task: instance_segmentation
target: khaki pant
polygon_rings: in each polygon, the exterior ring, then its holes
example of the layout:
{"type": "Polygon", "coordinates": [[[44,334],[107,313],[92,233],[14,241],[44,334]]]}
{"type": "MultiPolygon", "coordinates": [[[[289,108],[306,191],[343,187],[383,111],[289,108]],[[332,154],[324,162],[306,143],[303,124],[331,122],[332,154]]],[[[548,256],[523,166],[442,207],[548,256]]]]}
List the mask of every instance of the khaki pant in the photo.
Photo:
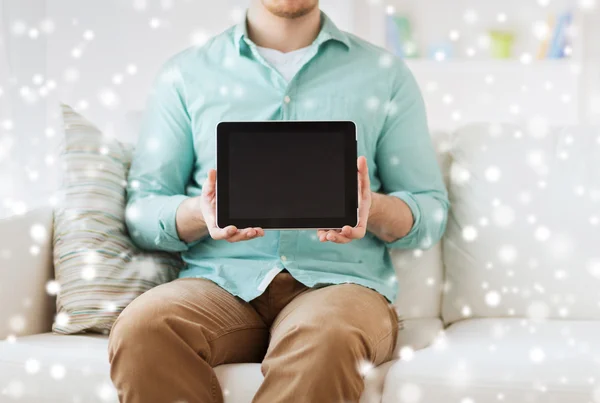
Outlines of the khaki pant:
{"type": "Polygon", "coordinates": [[[252,403],[336,403],[357,402],[364,388],[361,370],[365,364],[378,365],[391,359],[396,342],[399,320],[395,310],[382,295],[371,289],[354,284],[333,285],[321,288],[309,288],[293,278],[286,270],[277,275],[262,295],[248,303],[206,279],[184,278],[154,288],[133,301],[120,315],[110,334],[109,355],[112,379],[118,391],[121,403],[223,403],[222,391],[212,367],[227,363],[260,362],[264,380],[252,403]]]}

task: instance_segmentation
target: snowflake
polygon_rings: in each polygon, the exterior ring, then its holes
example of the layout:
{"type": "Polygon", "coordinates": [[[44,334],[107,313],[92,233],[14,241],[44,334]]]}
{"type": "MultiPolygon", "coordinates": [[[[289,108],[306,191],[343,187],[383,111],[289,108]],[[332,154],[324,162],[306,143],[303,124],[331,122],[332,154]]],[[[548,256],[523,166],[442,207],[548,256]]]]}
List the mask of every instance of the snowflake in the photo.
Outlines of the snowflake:
{"type": "Polygon", "coordinates": [[[88,281],[93,280],[96,276],[96,269],[92,266],[84,266],[81,271],[81,278],[88,281]]]}
{"type": "Polygon", "coordinates": [[[515,219],[515,215],[514,211],[511,207],[504,205],[500,205],[495,207],[492,213],[492,217],[495,224],[500,227],[508,227],[513,223],[515,219]]]}
{"type": "Polygon", "coordinates": [[[25,369],[28,374],[33,374],[38,373],[41,367],[41,365],[39,361],[35,359],[29,358],[25,363],[25,369]]]}
{"type": "Polygon", "coordinates": [[[549,35],[550,33],[550,27],[547,22],[543,21],[537,21],[533,23],[532,28],[533,33],[536,38],[541,41],[545,40],[549,35]]]}
{"type": "Polygon", "coordinates": [[[376,97],[375,96],[371,96],[366,99],[366,104],[367,109],[372,110],[374,110],[378,108],[380,104],[380,100],[376,97]]]}
{"type": "Polygon", "coordinates": [[[527,308],[527,315],[530,319],[537,320],[543,320],[548,318],[550,310],[546,303],[539,301],[533,301],[527,308]]]}
{"type": "Polygon", "coordinates": [[[490,291],[486,293],[485,297],[485,301],[487,305],[491,307],[495,307],[499,305],[501,301],[501,297],[499,293],[496,291],[490,291]]]}
{"type": "Polygon", "coordinates": [[[374,364],[372,362],[365,360],[360,360],[358,364],[358,370],[360,374],[364,377],[368,375],[372,370],[374,368],[374,364]]]}
{"type": "Polygon", "coordinates": [[[53,20],[47,18],[43,20],[42,20],[40,24],[40,29],[46,34],[52,34],[55,30],[55,24],[53,20]]]}
{"type": "Polygon", "coordinates": [[[155,17],[150,19],[149,24],[152,29],[158,29],[161,25],[162,23],[160,19],[155,17]]]}
{"type": "Polygon", "coordinates": [[[544,137],[548,134],[549,130],[549,122],[545,117],[541,116],[533,116],[528,122],[528,128],[533,138],[540,138],[544,137]]]}
{"type": "Polygon", "coordinates": [[[119,85],[122,84],[124,78],[122,74],[115,74],[112,79],[112,81],[115,85],[119,85]]]}
{"type": "Polygon", "coordinates": [[[411,361],[414,357],[414,350],[412,347],[408,346],[403,346],[400,350],[399,352],[399,356],[401,360],[406,361],[411,361]]]}
{"type": "Polygon", "coordinates": [[[536,240],[543,242],[549,239],[551,234],[550,230],[547,227],[543,226],[539,226],[535,231],[534,235],[535,235],[536,240]]]}
{"type": "Polygon", "coordinates": [[[531,63],[533,58],[531,54],[526,52],[520,56],[520,62],[526,65],[531,63]]]}
{"type": "Polygon", "coordinates": [[[46,228],[44,225],[40,224],[34,224],[30,229],[30,235],[34,241],[35,242],[41,244],[42,244],[46,241],[48,237],[48,233],[46,228]]]}
{"type": "Polygon", "coordinates": [[[474,24],[478,21],[479,17],[476,11],[472,9],[467,9],[469,10],[466,10],[463,16],[464,19],[467,24],[474,24]]]}
{"type": "Polygon", "coordinates": [[[517,251],[515,247],[511,245],[502,245],[499,250],[498,255],[501,261],[508,264],[514,262],[517,256],[517,251]]]}
{"type": "MultiPolygon", "coordinates": [[[[439,84],[437,82],[433,81],[428,81],[425,87],[427,92],[435,92],[439,88],[439,84]]],[[[599,103],[600,105],[600,102],[599,103]]]]}
{"type": "Polygon", "coordinates": [[[107,382],[103,382],[97,389],[97,395],[100,399],[101,401],[112,402],[116,400],[117,398],[117,392],[114,387],[112,383],[107,382]]]}
{"type": "Polygon", "coordinates": [[[95,33],[91,30],[86,30],[83,34],[83,38],[88,41],[92,41],[95,37],[95,33]]]}
{"type": "Polygon", "coordinates": [[[147,7],[147,0],[133,0],[133,5],[134,9],[138,11],[142,11],[146,9],[147,7]]]}
{"type": "Polygon", "coordinates": [[[457,185],[461,185],[466,184],[469,180],[471,176],[470,172],[465,168],[461,166],[457,163],[453,163],[450,169],[450,178],[452,182],[457,185]]]}
{"type": "Polygon", "coordinates": [[[3,391],[2,389],[2,394],[6,394],[7,395],[12,399],[19,399],[23,396],[25,392],[25,388],[22,382],[18,380],[11,380],[8,384],[8,385],[3,391]]]}
{"type": "Polygon", "coordinates": [[[12,25],[12,31],[13,35],[18,36],[24,35],[27,30],[27,25],[21,20],[15,20],[12,25]]]}
{"type": "Polygon", "coordinates": [[[201,30],[197,30],[193,32],[192,33],[190,37],[190,41],[192,45],[200,47],[207,43],[210,37],[211,36],[204,31],[201,30]]]}
{"type": "Polygon", "coordinates": [[[422,391],[420,386],[416,384],[412,383],[404,383],[398,391],[397,397],[399,398],[399,402],[404,403],[417,403],[421,401],[422,395],[422,391]]]}
{"type": "Polygon", "coordinates": [[[477,238],[478,234],[477,230],[475,227],[471,226],[467,226],[463,228],[462,233],[463,239],[468,242],[472,242],[473,241],[477,238]]]}
{"type": "Polygon", "coordinates": [[[543,362],[545,358],[545,354],[543,350],[539,347],[535,347],[530,350],[529,355],[531,361],[535,363],[539,363],[543,362]]]}
{"type": "Polygon", "coordinates": [[[58,294],[60,291],[60,285],[57,281],[53,280],[46,282],[46,291],[48,294],[49,295],[53,296],[58,294]]]}
{"type": "Polygon", "coordinates": [[[384,53],[379,59],[379,66],[383,68],[388,68],[392,66],[393,62],[393,56],[387,53],[384,53]]]}
{"type": "Polygon", "coordinates": [[[60,380],[64,378],[66,374],[66,370],[64,366],[59,364],[54,364],[56,365],[52,365],[50,369],[50,376],[56,380],[60,380]]]}

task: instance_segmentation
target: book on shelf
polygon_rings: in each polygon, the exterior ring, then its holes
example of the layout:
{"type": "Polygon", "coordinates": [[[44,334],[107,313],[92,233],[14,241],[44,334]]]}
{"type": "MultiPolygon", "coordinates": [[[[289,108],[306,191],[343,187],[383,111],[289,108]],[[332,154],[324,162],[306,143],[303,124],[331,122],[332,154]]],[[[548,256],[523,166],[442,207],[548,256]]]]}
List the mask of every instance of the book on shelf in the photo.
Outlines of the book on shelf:
{"type": "Polygon", "coordinates": [[[551,59],[561,59],[569,56],[565,49],[570,45],[570,38],[569,31],[571,28],[573,20],[573,12],[569,10],[559,15],[553,25],[552,33],[549,39],[542,43],[538,56],[540,56],[551,59]]]}
{"type": "Polygon", "coordinates": [[[547,58],[548,52],[550,45],[551,34],[554,30],[555,24],[555,17],[552,15],[548,15],[547,21],[548,33],[542,41],[539,48],[536,58],[541,60],[547,58]]]}

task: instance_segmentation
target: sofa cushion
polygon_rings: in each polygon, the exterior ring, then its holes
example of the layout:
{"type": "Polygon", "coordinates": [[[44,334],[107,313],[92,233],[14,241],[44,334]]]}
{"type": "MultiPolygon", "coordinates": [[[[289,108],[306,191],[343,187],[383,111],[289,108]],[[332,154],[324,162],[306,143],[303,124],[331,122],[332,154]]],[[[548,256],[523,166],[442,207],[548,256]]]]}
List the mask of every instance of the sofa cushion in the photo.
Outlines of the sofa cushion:
{"type": "Polygon", "coordinates": [[[429,348],[415,352],[411,359],[396,361],[389,370],[386,377],[382,403],[437,403],[441,402],[464,403],[496,403],[500,402],[531,403],[549,403],[600,402],[600,387],[598,381],[600,354],[600,322],[590,321],[568,321],[554,320],[538,323],[526,319],[507,318],[503,319],[470,319],[455,323],[429,348]]]}
{"type": "Polygon", "coordinates": [[[110,380],[107,347],[107,337],[100,335],[62,335],[47,333],[0,342],[0,402],[17,401],[23,403],[56,402],[118,402],[115,390],[110,380]]]}
{"type": "Polygon", "coordinates": [[[61,333],[73,333],[85,331],[108,332],[120,312],[136,297],[150,288],[175,278],[182,261],[175,254],[142,252],[132,242],[128,236],[124,218],[125,206],[125,184],[130,163],[132,147],[104,135],[91,123],[67,106],[63,104],[63,112],[65,132],[65,147],[62,159],[64,170],[64,182],[61,190],[62,198],[55,211],[53,247],[55,272],[60,288],[57,298],[58,313],[52,330],[61,333]]]}
{"type": "MultiPolygon", "coordinates": [[[[118,397],[110,379],[110,367],[108,361],[108,337],[101,335],[63,335],[47,333],[0,342],[0,402],[17,401],[23,403],[56,402],[90,402],[118,403],[118,397]]],[[[250,403],[263,379],[259,364],[253,363],[231,364],[217,366],[215,370],[224,394],[224,403],[250,403]]],[[[365,380],[365,390],[360,403],[379,403],[383,386],[383,380],[390,364],[388,363],[368,371],[365,380]]]]}
{"type": "Polygon", "coordinates": [[[451,153],[453,161],[449,194],[452,207],[444,242],[444,261],[446,269],[446,285],[442,313],[446,324],[469,317],[526,317],[542,320],[548,318],[581,319],[599,319],[598,290],[600,283],[600,130],[591,128],[548,129],[542,120],[534,121],[526,128],[509,125],[475,124],[464,127],[456,133],[451,153]]]}

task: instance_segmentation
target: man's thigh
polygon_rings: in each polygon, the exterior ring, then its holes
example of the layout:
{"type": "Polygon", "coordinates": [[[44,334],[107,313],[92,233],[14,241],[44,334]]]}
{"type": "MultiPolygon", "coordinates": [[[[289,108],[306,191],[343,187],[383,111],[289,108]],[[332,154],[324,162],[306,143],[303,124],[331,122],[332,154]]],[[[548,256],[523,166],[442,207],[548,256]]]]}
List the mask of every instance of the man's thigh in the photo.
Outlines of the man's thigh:
{"type": "MultiPolygon", "coordinates": [[[[210,280],[198,278],[183,278],[155,287],[135,299],[119,316],[112,330],[122,327],[118,333],[119,337],[127,337],[127,334],[138,335],[148,332],[176,334],[178,339],[190,346],[191,351],[203,356],[211,366],[215,366],[227,363],[246,362],[261,362],[268,344],[269,330],[252,306],[238,297],[232,295],[210,280]]],[[[168,349],[169,345],[165,343],[161,348],[168,349]]],[[[143,337],[139,342],[144,343],[143,337]]]]}
{"type": "Polygon", "coordinates": [[[369,345],[371,354],[367,359],[378,365],[391,359],[398,333],[399,319],[394,307],[380,294],[374,290],[357,284],[339,284],[311,290],[300,295],[289,303],[277,316],[271,328],[271,343],[273,347],[289,330],[299,327],[305,326],[317,329],[321,329],[325,332],[332,327],[347,329],[357,332],[363,336],[369,345]]]}

